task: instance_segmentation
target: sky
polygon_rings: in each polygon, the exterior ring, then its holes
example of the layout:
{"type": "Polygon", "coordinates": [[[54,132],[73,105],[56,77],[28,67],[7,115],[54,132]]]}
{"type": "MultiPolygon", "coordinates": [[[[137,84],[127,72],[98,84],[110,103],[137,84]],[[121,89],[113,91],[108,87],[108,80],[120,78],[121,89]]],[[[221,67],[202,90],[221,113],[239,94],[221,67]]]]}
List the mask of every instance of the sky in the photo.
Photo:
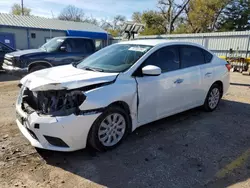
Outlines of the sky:
{"type": "MultiPolygon", "coordinates": [[[[149,10],[156,9],[157,0],[23,0],[25,7],[31,8],[31,14],[36,16],[49,17],[47,18],[57,17],[61,10],[68,5],[73,5],[84,10],[86,16],[91,16],[98,19],[98,20],[105,19],[109,20],[116,15],[124,15],[130,21],[132,13],[137,11],[141,12],[145,10],[149,10]]],[[[5,13],[9,13],[12,5],[15,3],[20,3],[22,0],[0,0],[0,12],[5,13]]]]}

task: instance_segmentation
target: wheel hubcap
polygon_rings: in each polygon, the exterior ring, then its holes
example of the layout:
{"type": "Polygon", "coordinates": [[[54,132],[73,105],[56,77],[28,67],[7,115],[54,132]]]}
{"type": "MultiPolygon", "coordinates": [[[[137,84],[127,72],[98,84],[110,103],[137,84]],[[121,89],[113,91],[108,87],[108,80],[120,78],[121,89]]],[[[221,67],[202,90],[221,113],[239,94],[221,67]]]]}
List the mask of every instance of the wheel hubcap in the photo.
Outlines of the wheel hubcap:
{"type": "Polygon", "coordinates": [[[219,101],[220,97],[220,92],[218,88],[213,88],[211,92],[210,93],[208,101],[209,107],[212,109],[214,109],[217,105],[219,101]]]}
{"type": "Polygon", "coordinates": [[[125,119],[121,114],[117,113],[114,113],[109,115],[102,121],[98,131],[98,137],[100,142],[105,146],[113,146],[119,142],[122,138],[124,136],[126,127],[126,123],[125,119]]]}

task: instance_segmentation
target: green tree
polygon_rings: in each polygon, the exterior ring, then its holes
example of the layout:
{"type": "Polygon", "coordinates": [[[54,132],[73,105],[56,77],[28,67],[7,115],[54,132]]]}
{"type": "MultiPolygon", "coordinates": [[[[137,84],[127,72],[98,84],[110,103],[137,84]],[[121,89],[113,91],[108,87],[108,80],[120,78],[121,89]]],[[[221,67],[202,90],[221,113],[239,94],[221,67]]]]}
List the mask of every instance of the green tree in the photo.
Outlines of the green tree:
{"type": "Polygon", "coordinates": [[[118,30],[109,29],[107,30],[109,34],[110,33],[113,37],[118,37],[120,33],[120,31],[118,30]]]}
{"type": "Polygon", "coordinates": [[[187,28],[188,32],[196,33],[201,32],[205,32],[216,31],[218,26],[219,21],[221,17],[222,13],[225,8],[231,1],[232,0],[192,0],[189,5],[189,6],[186,7],[187,19],[187,28]]]}
{"type": "Polygon", "coordinates": [[[176,21],[180,18],[181,14],[183,13],[185,9],[189,4],[191,0],[179,0],[177,4],[177,0],[158,0],[158,7],[163,17],[164,17],[166,26],[164,27],[168,27],[165,29],[169,32],[167,33],[172,33],[174,30],[176,25],[176,21]]]}
{"type": "Polygon", "coordinates": [[[250,28],[250,1],[248,0],[236,0],[234,1],[228,5],[223,13],[223,18],[221,22],[219,30],[222,31],[240,31],[249,30],[250,28]]]}
{"type": "Polygon", "coordinates": [[[146,35],[154,35],[163,34],[167,32],[166,26],[166,22],[164,18],[159,12],[155,11],[144,11],[142,15],[142,21],[146,26],[144,30],[141,34],[146,35]]]}
{"type": "MultiPolygon", "coordinates": [[[[15,4],[12,5],[10,13],[14,15],[22,15],[22,8],[20,4],[15,3],[15,4]]],[[[23,15],[26,16],[30,16],[31,11],[32,10],[26,7],[23,7],[23,15]]]]}
{"type": "Polygon", "coordinates": [[[166,29],[166,23],[164,18],[159,12],[150,10],[152,11],[144,11],[143,13],[137,12],[133,13],[132,18],[134,22],[139,23],[145,24],[145,26],[144,31],[140,32],[141,35],[154,35],[165,34],[167,30],[166,29]]]}

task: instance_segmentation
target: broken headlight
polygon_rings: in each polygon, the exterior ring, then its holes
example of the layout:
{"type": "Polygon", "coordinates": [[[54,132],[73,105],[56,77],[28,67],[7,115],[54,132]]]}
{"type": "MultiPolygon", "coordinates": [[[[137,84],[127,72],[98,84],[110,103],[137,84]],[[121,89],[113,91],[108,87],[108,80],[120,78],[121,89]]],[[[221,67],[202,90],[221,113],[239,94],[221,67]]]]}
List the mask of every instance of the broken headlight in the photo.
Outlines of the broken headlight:
{"type": "Polygon", "coordinates": [[[58,116],[62,116],[69,115],[73,113],[78,114],[80,111],[79,106],[83,103],[86,98],[86,97],[82,91],[76,90],[68,91],[64,90],[46,91],[40,91],[34,92],[27,90],[24,94],[23,100],[24,104],[25,102],[32,108],[38,112],[38,113],[46,115],[58,116]]]}

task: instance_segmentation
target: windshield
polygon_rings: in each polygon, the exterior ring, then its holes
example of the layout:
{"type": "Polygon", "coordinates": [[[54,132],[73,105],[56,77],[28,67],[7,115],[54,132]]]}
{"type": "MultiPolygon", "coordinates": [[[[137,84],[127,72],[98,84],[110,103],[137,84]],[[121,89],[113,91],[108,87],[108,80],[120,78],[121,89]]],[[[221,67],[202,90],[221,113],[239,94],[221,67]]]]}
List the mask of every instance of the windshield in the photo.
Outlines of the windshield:
{"type": "Polygon", "coordinates": [[[46,51],[48,52],[52,52],[58,50],[58,49],[64,41],[66,39],[62,38],[54,38],[48,41],[48,42],[41,46],[41,49],[46,51]]]}
{"type": "Polygon", "coordinates": [[[98,51],[82,61],[75,67],[82,69],[86,69],[95,71],[112,72],[122,72],[126,70],[131,67],[134,63],[148,51],[153,47],[151,46],[144,45],[130,44],[116,44],[109,46],[98,51]]]}

